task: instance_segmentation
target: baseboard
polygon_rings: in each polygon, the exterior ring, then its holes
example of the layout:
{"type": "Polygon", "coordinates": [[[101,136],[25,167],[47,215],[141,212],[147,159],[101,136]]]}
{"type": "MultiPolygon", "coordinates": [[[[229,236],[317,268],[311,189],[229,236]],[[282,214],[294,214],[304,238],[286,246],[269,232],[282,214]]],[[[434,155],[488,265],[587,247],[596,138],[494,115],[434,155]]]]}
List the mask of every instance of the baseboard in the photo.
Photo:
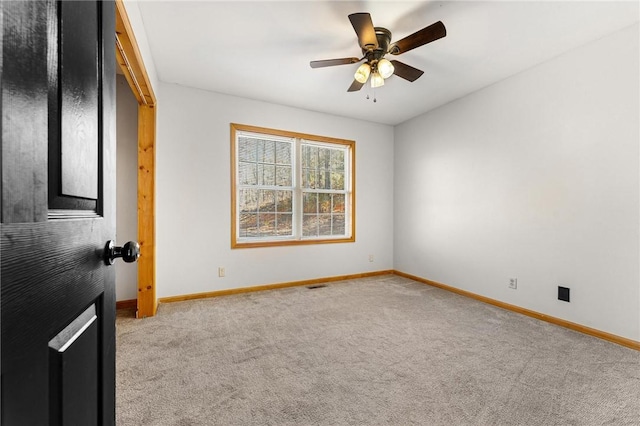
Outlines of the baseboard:
{"type": "Polygon", "coordinates": [[[137,299],[131,299],[129,300],[125,300],[117,301],[116,304],[116,309],[137,309],[137,299]]]}
{"type": "Polygon", "coordinates": [[[394,270],[394,274],[400,276],[432,286],[474,299],[489,304],[534,318],[575,331],[595,337],[633,349],[640,351],[640,342],[575,323],[510,304],[493,299],[437,282],[420,277],[394,270]]]}
{"type": "Polygon", "coordinates": [[[355,274],[329,277],[289,282],[256,286],[236,288],[209,292],[197,293],[159,298],[158,301],[161,303],[169,303],[190,300],[216,297],[237,294],[277,289],[299,286],[312,285],[314,284],[362,278],[383,275],[393,274],[394,270],[379,271],[355,274]]]}

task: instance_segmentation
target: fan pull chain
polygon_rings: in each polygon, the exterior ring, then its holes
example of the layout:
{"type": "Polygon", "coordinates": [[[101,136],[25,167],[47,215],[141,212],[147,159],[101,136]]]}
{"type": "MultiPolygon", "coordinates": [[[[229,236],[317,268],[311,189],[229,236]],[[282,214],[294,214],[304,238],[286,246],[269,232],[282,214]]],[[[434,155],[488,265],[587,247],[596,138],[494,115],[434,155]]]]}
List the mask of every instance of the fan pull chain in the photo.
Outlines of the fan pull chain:
{"type": "MultiPolygon", "coordinates": [[[[373,90],[373,102],[376,103],[377,101],[375,90],[375,87],[373,90]]],[[[370,96],[367,92],[366,99],[369,100],[370,98],[370,96]]]]}

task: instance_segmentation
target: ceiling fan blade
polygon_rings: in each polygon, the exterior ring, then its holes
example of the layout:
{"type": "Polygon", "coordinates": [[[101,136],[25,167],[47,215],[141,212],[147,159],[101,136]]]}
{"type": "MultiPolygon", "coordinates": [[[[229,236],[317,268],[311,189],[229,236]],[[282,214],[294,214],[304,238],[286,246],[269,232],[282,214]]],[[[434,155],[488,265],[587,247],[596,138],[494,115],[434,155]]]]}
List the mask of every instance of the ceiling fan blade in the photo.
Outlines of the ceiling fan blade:
{"type": "Polygon", "coordinates": [[[311,68],[319,68],[340,65],[358,63],[361,59],[353,57],[351,58],[341,58],[337,59],[323,60],[311,61],[310,64],[311,68]]]}
{"type": "Polygon", "coordinates": [[[378,49],[378,43],[375,31],[370,14],[368,13],[355,13],[348,16],[357,35],[359,44],[361,48],[366,50],[371,49],[378,49]]]}
{"type": "Polygon", "coordinates": [[[348,90],[348,92],[351,92],[358,91],[363,87],[364,83],[361,83],[354,79],[353,83],[351,85],[348,90]]]}
{"type": "Polygon", "coordinates": [[[415,81],[421,76],[422,76],[424,72],[418,69],[408,65],[396,60],[389,61],[393,64],[394,68],[394,74],[402,78],[411,82],[415,81]]]}
{"type": "Polygon", "coordinates": [[[446,36],[446,29],[444,25],[441,21],[439,21],[418,31],[392,44],[388,52],[395,55],[398,55],[404,53],[413,49],[434,41],[446,36]]]}

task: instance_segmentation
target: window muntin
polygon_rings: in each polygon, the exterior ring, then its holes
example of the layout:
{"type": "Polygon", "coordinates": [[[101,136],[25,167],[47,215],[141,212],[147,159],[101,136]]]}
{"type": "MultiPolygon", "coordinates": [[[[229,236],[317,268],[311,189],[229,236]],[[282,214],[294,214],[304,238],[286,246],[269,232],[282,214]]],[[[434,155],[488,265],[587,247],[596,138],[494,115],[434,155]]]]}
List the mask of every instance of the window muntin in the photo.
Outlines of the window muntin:
{"type": "Polygon", "coordinates": [[[251,247],[260,246],[355,241],[353,178],[355,143],[352,141],[232,124],[231,129],[232,157],[232,247],[251,247]]]}

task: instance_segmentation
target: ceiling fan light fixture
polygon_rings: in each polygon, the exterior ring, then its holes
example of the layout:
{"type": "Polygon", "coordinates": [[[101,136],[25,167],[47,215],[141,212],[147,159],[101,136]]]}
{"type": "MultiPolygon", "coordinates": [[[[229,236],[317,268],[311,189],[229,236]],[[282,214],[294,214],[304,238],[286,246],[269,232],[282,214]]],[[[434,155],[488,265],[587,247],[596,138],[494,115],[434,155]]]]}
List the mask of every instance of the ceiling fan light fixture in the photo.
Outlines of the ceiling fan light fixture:
{"type": "Polygon", "coordinates": [[[375,71],[371,76],[371,87],[374,88],[380,87],[384,85],[384,79],[380,74],[379,72],[375,71]]]}
{"type": "Polygon", "coordinates": [[[364,12],[347,15],[357,36],[359,46],[362,52],[362,57],[350,57],[310,61],[311,68],[320,68],[365,62],[360,65],[354,75],[354,80],[347,90],[349,92],[359,91],[369,79],[372,88],[384,86],[384,80],[393,74],[412,83],[425,73],[418,69],[397,60],[388,60],[384,58],[386,54],[399,55],[447,36],[446,28],[441,21],[436,22],[417,31],[391,44],[392,34],[387,28],[373,26],[373,22],[369,13],[364,12]]]}
{"type": "Polygon", "coordinates": [[[371,69],[370,65],[368,63],[364,63],[359,67],[354,75],[355,80],[359,82],[364,84],[367,80],[369,77],[371,69]]]}
{"type": "Polygon", "coordinates": [[[385,79],[390,77],[394,72],[394,67],[392,63],[386,59],[385,60],[384,58],[379,61],[377,65],[377,69],[380,75],[385,79]]]}

